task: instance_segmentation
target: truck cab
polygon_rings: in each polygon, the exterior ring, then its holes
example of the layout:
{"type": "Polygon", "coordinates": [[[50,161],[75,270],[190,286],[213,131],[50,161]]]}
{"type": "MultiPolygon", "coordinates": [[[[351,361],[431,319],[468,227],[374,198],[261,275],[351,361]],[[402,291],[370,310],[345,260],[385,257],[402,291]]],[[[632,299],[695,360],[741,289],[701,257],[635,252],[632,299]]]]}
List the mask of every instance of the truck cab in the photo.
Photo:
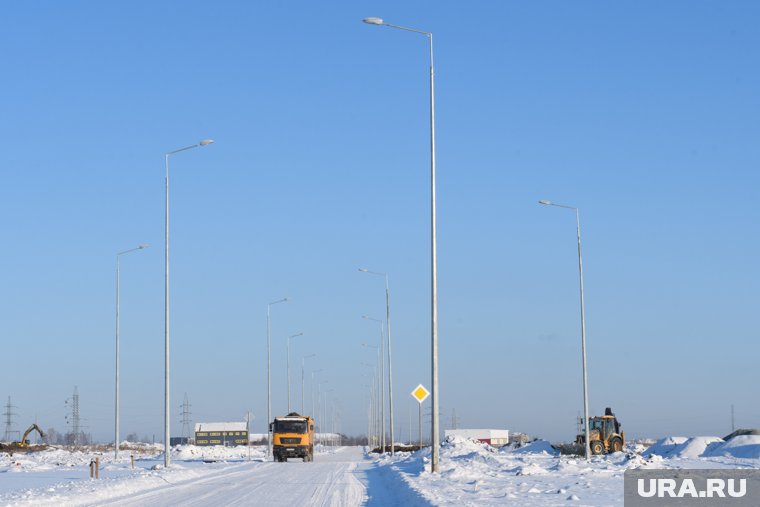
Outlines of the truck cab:
{"type": "Polygon", "coordinates": [[[304,462],[313,461],[314,447],[314,420],[308,416],[303,416],[295,412],[291,412],[286,416],[275,417],[274,421],[270,424],[273,442],[273,455],[276,462],[286,462],[288,458],[302,458],[304,462]]]}

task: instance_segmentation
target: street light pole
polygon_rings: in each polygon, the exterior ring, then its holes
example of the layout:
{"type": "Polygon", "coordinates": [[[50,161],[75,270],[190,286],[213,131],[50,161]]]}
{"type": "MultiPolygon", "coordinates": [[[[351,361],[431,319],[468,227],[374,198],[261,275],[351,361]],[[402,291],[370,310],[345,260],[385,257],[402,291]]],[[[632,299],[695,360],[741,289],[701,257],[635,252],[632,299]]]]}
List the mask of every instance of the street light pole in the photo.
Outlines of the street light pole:
{"type": "Polygon", "coordinates": [[[115,353],[116,357],[115,364],[115,436],[114,441],[115,453],[114,458],[118,460],[120,433],[120,256],[128,253],[147,248],[149,244],[140,244],[138,247],[123,251],[116,254],[116,312],[115,353]]]}
{"type": "Polygon", "coordinates": [[[576,215],[578,259],[579,265],[580,301],[581,329],[582,347],[583,390],[584,400],[584,414],[585,454],[586,460],[590,459],[590,439],[588,405],[587,359],[586,358],[586,334],[585,315],[584,296],[583,273],[581,246],[581,235],[579,215],[579,209],[576,207],[559,204],[546,200],[540,200],[539,203],[543,205],[547,205],[574,210],[576,215]]]}
{"type": "Polygon", "coordinates": [[[317,408],[319,424],[318,427],[320,432],[324,434],[324,422],[319,412],[321,412],[321,385],[330,381],[324,379],[318,383],[317,388],[317,408]]]}
{"type": "Polygon", "coordinates": [[[311,373],[311,396],[312,400],[311,411],[311,416],[312,418],[316,418],[315,404],[315,392],[314,374],[323,371],[323,369],[319,369],[317,370],[313,370],[311,373]]]}
{"type": "Polygon", "coordinates": [[[325,426],[328,431],[323,431],[324,436],[323,437],[323,442],[330,442],[330,437],[326,435],[330,434],[330,425],[327,421],[328,414],[327,407],[327,394],[334,391],[334,389],[326,389],[324,397],[323,420],[325,421],[325,426]]]}
{"type": "Polygon", "coordinates": [[[362,318],[380,323],[380,336],[379,357],[378,361],[380,366],[379,374],[380,382],[379,386],[380,392],[381,414],[381,437],[382,453],[385,453],[386,443],[386,433],[385,426],[386,422],[385,417],[385,390],[384,381],[385,375],[384,362],[384,327],[382,319],[375,319],[364,315],[362,318]]]}
{"type": "Polygon", "coordinates": [[[165,398],[164,441],[165,448],[164,455],[164,466],[169,468],[170,462],[170,454],[169,450],[170,446],[170,325],[169,302],[169,160],[172,155],[195,148],[208,146],[214,142],[212,139],[205,139],[196,144],[165,153],[165,313],[165,398]]]}
{"type": "Polygon", "coordinates": [[[288,400],[287,407],[288,407],[287,414],[291,413],[291,379],[290,356],[290,340],[295,337],[302,336],[304,332],[301,332],[296,334],[288,336],[287,339],[287,390],[288,388],[287,399],[288,400]]]}
{"type": "Polygon", "coordinates": [[[385,280],[386,306],[386,321],[387,325],[386,329],[387,339],[388,365],[389,408],[390,410],[390,432],[391,456],[395,455],[394,418],[393,390],[392,373],[391,333],[390,302],[388,273],[374,272],[364,268],[358,270],[366,273],[380,276],[384,276],[385,280]]]}
{"type": "MultiPolygon", "coordinates": [[[[272,420],[271,411],[271,319],[270,314],[272,305],[289,301],[287,297],[286,297],[276,301],[268,303],[267,308],[267,428],[269,428],[269,424],[272,420]]],[[[268,434],[267,439],[267,457],[271,456],[272,452],[271,432],[267,430],[268,434]]]]}
{"type": "Polygon", "coordinates": [[[435,130],[434,70],[433,33],[386,23],[380,18],[370,17],[363,20],[367,24],[385,26],[424,35],[429,40],[430,70],[429,76],[430,104],[430,140],[431,162],[431,344],[432,366],[431,377],[432,411],[431,470],[434,474],[439,472],[439,398],[438,373],[438,330],[437,279],[436,212],[436,163],[435,130]]]}
{"type": "Polygon", "coordinates": [[[305,402],[304,404],[305,398],[305,359],[311,358],[316,356],[316,354],[311,354],[307,356],[302,356],[301,380],[302,387],[301,404],[301,415],[305,415],[305,402]]]}

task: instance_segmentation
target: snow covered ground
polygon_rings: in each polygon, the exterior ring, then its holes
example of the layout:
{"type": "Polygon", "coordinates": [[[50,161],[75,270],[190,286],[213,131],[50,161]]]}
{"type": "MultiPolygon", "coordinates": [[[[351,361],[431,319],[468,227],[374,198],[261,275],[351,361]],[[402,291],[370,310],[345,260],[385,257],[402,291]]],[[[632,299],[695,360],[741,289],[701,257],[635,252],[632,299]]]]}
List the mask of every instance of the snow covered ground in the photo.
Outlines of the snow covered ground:
{"type": "Polygon", "coordinates": [[[322,505],[487,506],[494,505],[535,506],[577,505],[596,506],[623,506],[623,472],[629,468],[760,468],[760,435],[744,435],[726,442],[714,437],[672,437],[658,441],[648,449],[630,445],[626,452],[594,458],[589,462],[574,457],[559,456],[547,442],[538,441],[519,449],[494,449],[484,444],[453,438],[441,447],[441,474],[429,473],[429,450],[413,453],[400,453],[396,456],[368,457],[360,447],[320,448],[312,464],[292,460],[286,464],[266,461],[264,447],[253,446],[250,451],[245,447],[232,448],[181,446],[172,452],[173,461],[171,469],[163,469],[160,448],[146,448],[136,455],[135,469],[131,469],[129,452],[122,452],[119,461],[114,461],[112,454],[101,454],[100,480],[90,480],[88,465],[96,454],[53,449],[42,452],[9,456],[0,452],[0,506],[157,505],[322,505]]]}
{"type": "Polygon", "coordinates": [[[570,456],[561,456],[546,442],[538,441],[519,449],[504,448],[497,450],[485,444],[459,439],[451,439],[441,447],[440,474],[430,474],[429,450],[419,453],[380,458],[383,464],[400,474],[409,485],[431,504],[443,506],[492,506],[508,504],[512,506],[623,506],[623,474],[627,468],[760,468],[760,436],[748,435],[734,438],[725,443],[718,437],[671,438],[660,440],[648,452],[640,446],[629,446],[627,452],[595,457],[590,462],[570,456]]]}

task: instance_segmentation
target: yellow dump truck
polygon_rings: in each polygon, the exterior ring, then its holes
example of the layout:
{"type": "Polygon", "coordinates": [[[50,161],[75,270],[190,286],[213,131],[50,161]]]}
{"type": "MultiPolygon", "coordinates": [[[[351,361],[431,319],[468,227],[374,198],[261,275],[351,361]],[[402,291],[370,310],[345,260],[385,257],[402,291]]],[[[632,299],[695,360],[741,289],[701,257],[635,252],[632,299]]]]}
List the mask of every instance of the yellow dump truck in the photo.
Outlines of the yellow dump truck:
{"type": "Polygon", "coordinates": [[[288,458],[302,458],[304,462],[313,461],[314,447],[314,420],[308,416],[303,416],[295,412],[291,412],[286,416],[275,417],[275,419],[270,425],[273,441],[273,452],[274,460],[278,462],[286,462],[288,458]]]}

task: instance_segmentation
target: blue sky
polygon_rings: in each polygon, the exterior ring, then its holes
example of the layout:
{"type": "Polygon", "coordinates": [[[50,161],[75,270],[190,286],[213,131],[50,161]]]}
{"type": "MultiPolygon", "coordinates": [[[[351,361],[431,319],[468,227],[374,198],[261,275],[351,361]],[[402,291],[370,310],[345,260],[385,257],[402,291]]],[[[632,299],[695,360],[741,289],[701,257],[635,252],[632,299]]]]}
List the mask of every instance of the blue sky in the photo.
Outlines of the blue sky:
{"type": "Polygon", "coordinates": [[[571,438],[582,405],[575,226],[571,211],[538,206],[537,199],[549,199],[581,208],[587,313],[590,405],[594,413],[612,405],[630,435],[727,434],[733,403],[739,427],[760,427],[756,398],[758,343],[758,187],[760,107],[759,7],[754,2],[348,2],[279,4],[243,2],[37,2],[9,6],[0,24],[4,74],[0,113],[0,203],[5,241],[0,254],[0,330],[5,360],[0,371],[0,398],[13,397],[19,429],[34,421],[64,431],[65,400],[78,385],[82,415],[95,439],[111,439],[113,415],[114,254],[146,242],[151,248],[122,257],[122,432],[161,436],[163,411],[163,153],[211,137],[217,143],[172,158],[171,208],[173,427],[180,432],[179,405],[187,392],[195,421],[240,420],[249,408],[256,416],[254,430],[264,431],[266,416],[266,303],[287,296],[293,301],[273,308],[273,409],[285,411],[285,335],[305,332],[293,341],[294,398],[299,400],[300,356],[317,353],[309,368],[322,368],[347,433],[358,434],[366,428],[366,364],[375,358],[361,343],[377,339],[377,328],[360,315],[384,315],[383,280],[357,272],[363,266],[390,273],[397,424],[406,439],[412,387],[429,383],[429,206],[428,55],[424,37],[360,23],[368,15],[435,33],[437,107],[441,403],[444,428],[454,409],[464,427],[503,427],[553,439],[571,438]]]}

